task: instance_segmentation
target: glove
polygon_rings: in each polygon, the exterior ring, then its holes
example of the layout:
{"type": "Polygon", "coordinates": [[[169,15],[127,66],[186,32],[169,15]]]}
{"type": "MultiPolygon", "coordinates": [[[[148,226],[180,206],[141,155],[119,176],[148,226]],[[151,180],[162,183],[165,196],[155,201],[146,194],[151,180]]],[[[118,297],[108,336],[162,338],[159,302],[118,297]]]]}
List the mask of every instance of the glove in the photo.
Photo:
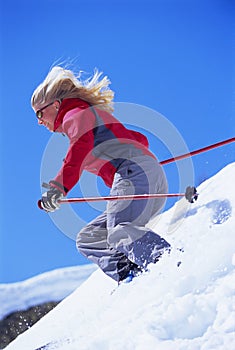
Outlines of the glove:
{"type": "Polygon", "coordinates": [[[60,204],[58,201],[63,197],[63,193],[58,189],[53,187],[50,187],[50,189],[42,195],[42,197],[38,204],[39,207],[47,212],[53,212],[58,209],[59,209],[60,205],[60,204]]]}

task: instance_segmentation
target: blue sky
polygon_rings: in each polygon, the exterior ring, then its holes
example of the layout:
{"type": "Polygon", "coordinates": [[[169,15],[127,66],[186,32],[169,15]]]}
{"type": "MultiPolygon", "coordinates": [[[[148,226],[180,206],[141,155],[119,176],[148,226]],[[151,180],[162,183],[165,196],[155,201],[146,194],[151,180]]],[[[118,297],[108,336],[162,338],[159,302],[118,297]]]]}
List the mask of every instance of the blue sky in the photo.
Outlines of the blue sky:
{"type": "MultiPolygon", "coordinates": [[[[87,263],[87,260],[76,252],[75,242],[62,233],[54,224],[49,216],[38,210],[36,203],[40,195],[40,173],[42,157],[51,135],[46,129],[39,127],[30,105],[31,94],[55,62],[72,61],[76,68],[91,74],[95,67],[107,74],[112,82],[116,102],[126,102],[142,105],[159,112],[173,124],[181,135],[191,151],[195,149],[235,136],[234,97],[235,27],[234,23],[235,7],[233,1],[225,0],[185,1],[162,0],[128,1],[62,0],[16,1],[0,2],[0,70],[1,150],[1,181],[2,187],[1,202],[0,261],[0,283],[15,282],[55,268],[87,263]]],[[[235,158],[234,144],[193,157],[196,185],[214,174],[227,164],[233,162],[235,158]]],[[[171,193],[178,190],[176,165],[165,166],[171,193]]],[[[172,156],[169,151],[156,143],[154,138],[150,137],[151,147],[161,161],[172,156]]],[[[87,221],[95,214],[82,206],[77,209],[87,221]]],[[[153,134],[159,125],[152,122],[153,134]]],[[[101,191],[107,192],[101,185],[101,191]]]]}

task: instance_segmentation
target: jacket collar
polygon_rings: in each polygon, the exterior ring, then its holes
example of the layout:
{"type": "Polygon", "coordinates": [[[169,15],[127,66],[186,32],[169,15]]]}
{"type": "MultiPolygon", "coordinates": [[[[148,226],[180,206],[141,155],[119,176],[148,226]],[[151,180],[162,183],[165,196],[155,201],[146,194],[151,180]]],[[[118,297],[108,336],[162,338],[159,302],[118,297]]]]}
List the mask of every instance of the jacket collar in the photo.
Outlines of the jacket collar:
{"type": "Polygon", "coordinates": [[[56,118],[54,124],[54,131],[55,131],[62,125],[65,114],[69,111],[76,108],[85,109],[89,107],[89,103],[88,103],[85,101],[78,98],[66,98],[68,99],[63,99],[60,105],[60,107],[56,118]]]}

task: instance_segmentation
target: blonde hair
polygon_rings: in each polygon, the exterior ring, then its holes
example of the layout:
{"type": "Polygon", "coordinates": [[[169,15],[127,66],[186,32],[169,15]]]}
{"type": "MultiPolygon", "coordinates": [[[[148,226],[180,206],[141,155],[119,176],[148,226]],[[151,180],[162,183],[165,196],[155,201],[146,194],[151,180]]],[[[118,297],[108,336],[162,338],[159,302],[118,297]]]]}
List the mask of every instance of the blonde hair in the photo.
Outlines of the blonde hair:
{"type": "Polygon", "coordinates": [[[102,73],[95,69],[93,76],[86,80],[82,81],[80,80],[81,72],[77,75],[70,70],[55,65],[49,72],[45,79],[34,91],[31,100],[32,107],[37,106],[42,106],[45,104],[50,103],[56,100],[61,100],[67,98],[79,98],[87,102],[92,105],[98,105],[98,108],[111,112],[113,111],[113,102],[114,92],[109,88],[110,82],[106,75],[100,81],[99,79],[102,73]]]}

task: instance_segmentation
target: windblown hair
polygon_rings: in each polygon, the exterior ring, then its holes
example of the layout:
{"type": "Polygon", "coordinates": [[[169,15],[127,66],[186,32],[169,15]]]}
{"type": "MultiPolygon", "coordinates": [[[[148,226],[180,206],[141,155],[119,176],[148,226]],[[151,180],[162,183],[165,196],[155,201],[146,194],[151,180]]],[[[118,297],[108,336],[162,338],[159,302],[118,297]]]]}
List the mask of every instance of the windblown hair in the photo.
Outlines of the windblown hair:
{"type": "Polygon", "coordinates": [[[41,107],[56,100],[61,100],[67,98],[79,98],[87,102],[92,105],[97,105],[98,108],[111,112],[113,111],[113,102],[114,92],[109,88],[110,82],[106,75],[101,80],[99,79],[102,73],[95,69],[93,76],[86,80],[82,81],[80,79],[81,74],[75,75],[71,70],[65,69],[59,66],[54,66],[49,72],[45,79],[34,91],[31,100],[32,107],[37,106],[41,107]]]}

